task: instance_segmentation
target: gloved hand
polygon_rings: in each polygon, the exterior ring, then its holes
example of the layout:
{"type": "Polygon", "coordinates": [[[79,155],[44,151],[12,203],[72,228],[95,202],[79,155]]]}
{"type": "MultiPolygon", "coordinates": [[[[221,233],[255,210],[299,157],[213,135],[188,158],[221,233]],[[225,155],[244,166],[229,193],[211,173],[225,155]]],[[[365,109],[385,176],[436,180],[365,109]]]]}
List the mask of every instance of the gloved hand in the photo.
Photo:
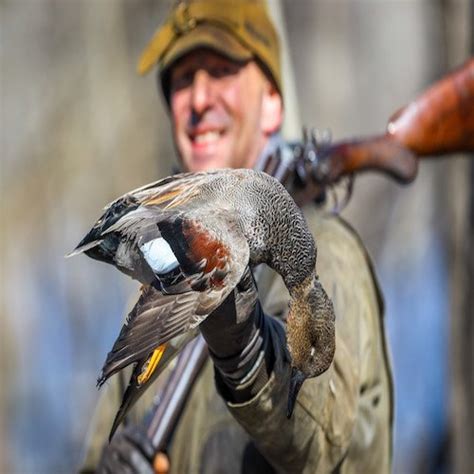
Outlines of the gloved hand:
{"type": "Polygon", "coordinates": [[[272,325],[271,319],[264,314],[261,307],[252,274],[247,270],[238,286],[215,311],[200,324],[200,329],[209,347],[209,351],[216,369],[216,380],[219,389],[226,399],[233,402],[244,402],[255,396],[266,383],[273,368],[274,356],[269,331],[272,325]]]}
{"type": "Polygon", "coordinates": [[[168,472],[169,466],[166,456],[162,453],[158,453],[155,457],[155,451],[150,441],[143,430],[136,426],[128,426],[123,430],[116,433],[109,444],[104,447],[100,461],[96,473],[101,474],[164,474],[168,472]]]}

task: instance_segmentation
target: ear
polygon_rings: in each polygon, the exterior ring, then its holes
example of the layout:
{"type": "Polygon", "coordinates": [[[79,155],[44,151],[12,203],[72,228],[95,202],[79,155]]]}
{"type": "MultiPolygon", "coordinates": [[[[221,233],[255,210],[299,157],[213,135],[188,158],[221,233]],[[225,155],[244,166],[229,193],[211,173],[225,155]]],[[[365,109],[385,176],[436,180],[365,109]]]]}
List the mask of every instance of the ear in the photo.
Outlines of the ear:
{"type": "Polygon", "coordinates": [[[273,84],[268,80],[263,96],[262,103],[261,128],[263,133],[268,136],[276,132],[281,128],[283,120],[283,105],[281,95],[273,84]]]}

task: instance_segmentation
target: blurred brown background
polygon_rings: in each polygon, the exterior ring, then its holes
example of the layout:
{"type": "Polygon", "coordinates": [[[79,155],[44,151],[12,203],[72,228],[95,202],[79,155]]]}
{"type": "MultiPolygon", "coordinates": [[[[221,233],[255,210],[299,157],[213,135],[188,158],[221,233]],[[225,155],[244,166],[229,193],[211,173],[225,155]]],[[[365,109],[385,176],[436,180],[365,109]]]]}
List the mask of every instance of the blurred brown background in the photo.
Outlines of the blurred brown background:
{"type": "MultiPolygon", "coordinates": [[[[0,363],[2,382],[0,389],[0,471],[10,473],[69,472],[76,466],[97,395],[95,380],[105,356],[119,330],[127,300],[137,286],[115,270],[83,257],[67,261],[62,256],[74,247],[107,202],[130,189],[170,173],[174,158],[169,125],[153,74],[143,79],[134,74],[137,57],[168,9],[168,2],[147,0],[0,0],[0,62],[1,250],[0,363]]],[[[357,179],[354,196],[344,214],[358,230],[374,258],[387,302],[387,326],[393,353],[397,395],[395,472],[460,472],[452,461],[466,455],[466,446],[450,435],[463,427],[463,392],[459,384],[459,322],[467,316],[466,291],[473,288],[466,283],[470,164],[466,159],[452,157],[422,163],[416,183],[403,189],[379,176],[363,176],[357,179]]],[[[300,124],[332,129],[334,139],[383,131],[388,117],[432,82],[472,54],[473,3],[468,0],[276,0],[270,5],[288,42],[290,70],[287,103],[291,120],[286,126],[287,138],[294,138],[300,124]]]]}

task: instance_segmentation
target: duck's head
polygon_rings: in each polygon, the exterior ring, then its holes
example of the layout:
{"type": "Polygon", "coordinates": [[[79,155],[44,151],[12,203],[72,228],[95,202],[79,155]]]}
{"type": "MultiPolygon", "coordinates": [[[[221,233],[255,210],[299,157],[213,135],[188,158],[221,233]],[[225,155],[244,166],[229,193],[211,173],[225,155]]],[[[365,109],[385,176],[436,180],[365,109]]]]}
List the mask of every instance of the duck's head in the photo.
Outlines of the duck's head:
{"type": "Polygon", "coordinates": [[[287,339],[291,360],[292,369],[290,382],[287,417],[291,417],[298,392],[306,378],[316,377],[328,369],[333,359],[335,350],[335,317],[332,303],[316,276],[312,275],[291,291],[292,298],[287,327],[287,339]]]}

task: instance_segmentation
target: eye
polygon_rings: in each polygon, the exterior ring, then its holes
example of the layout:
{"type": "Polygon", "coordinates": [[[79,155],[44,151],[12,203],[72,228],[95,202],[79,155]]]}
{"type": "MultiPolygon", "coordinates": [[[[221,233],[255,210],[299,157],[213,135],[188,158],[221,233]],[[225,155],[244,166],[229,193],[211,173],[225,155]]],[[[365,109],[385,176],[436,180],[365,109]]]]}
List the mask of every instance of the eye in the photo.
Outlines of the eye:
{"type": "Polygon", "coordinates": [[[236,73],[237,69],[233,64],[229,63],[224,63],[222,64],[217,64],[209,68],[209,73],[212,77],[217,78],[222,78],[236,73]]]}
{"type": "Polygon", "coordinates": [[[188,87],[193,83],[195,71],[190,69],[187,70],[183,70],[176,73],[172,75],[171,83],[171,87],[172,91],[176,91],[188,87]]]}
{"type": "Polygon", "coordinates": [[[314,357],[316,350],[314,346],[312,346],[310,350],[310,357],[314,357]]]}

